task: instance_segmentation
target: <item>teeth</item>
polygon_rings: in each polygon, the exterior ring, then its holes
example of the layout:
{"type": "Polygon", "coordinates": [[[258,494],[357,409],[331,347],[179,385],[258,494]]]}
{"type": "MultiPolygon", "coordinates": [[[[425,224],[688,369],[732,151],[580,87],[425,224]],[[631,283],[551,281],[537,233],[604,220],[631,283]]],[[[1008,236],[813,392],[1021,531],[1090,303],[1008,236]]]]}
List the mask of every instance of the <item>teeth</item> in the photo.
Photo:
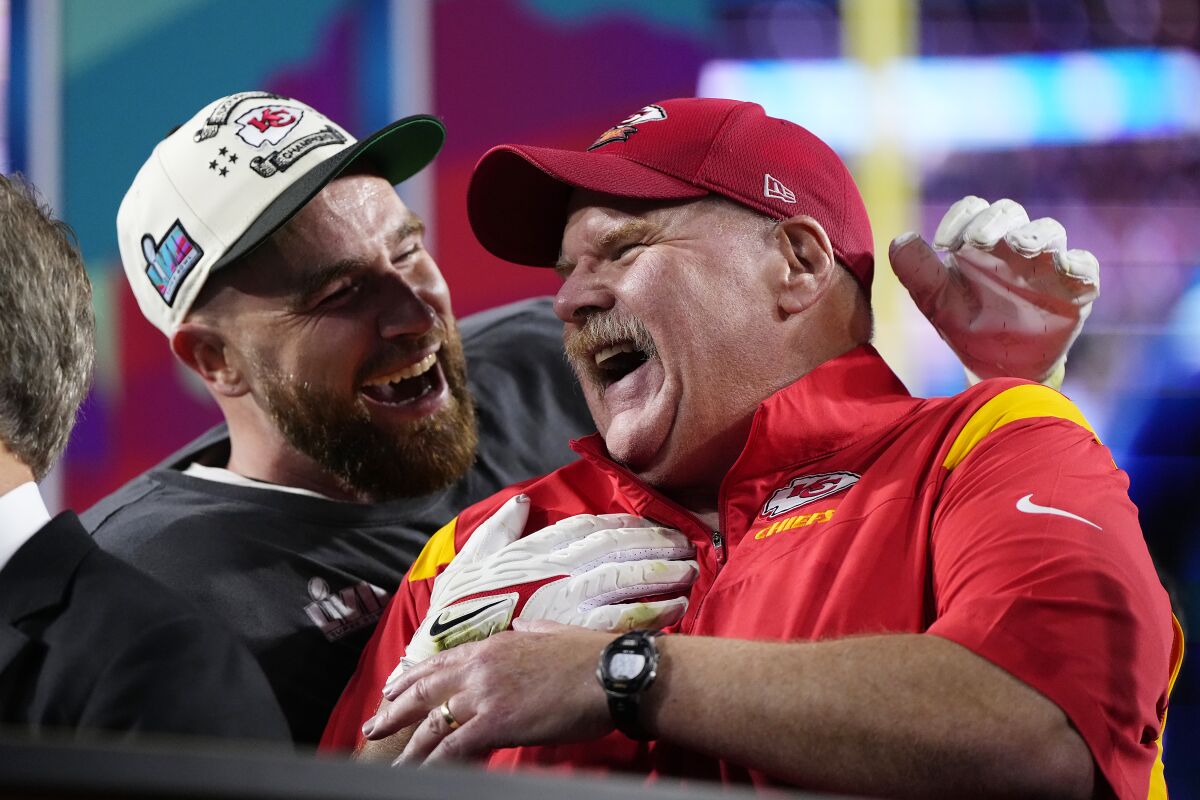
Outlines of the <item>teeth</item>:
{"type": "Polygon", "coordinates": [[[613,357],[620,354],[637,352],[637,348],[631,343],[627,342],[623,342],[605,348],[598,351],[594,356],[595,362],[598,367],[603,367],[604,362],[613,357]]]}
{"type": "Polygon", "coordinates": [[[436,353],[431,353],[420,361],[393,373],[368,380],[363,384],[367,386],[379,386],[416,377],[430,370],[437,361],[436,353]]]}

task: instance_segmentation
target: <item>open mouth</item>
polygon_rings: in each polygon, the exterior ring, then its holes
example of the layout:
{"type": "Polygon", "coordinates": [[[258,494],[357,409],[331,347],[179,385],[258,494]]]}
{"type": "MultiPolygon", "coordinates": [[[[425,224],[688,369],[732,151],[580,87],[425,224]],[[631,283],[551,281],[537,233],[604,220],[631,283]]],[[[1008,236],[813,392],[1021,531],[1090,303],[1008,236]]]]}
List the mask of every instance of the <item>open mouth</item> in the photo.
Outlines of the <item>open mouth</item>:
{"type": "Polygon", "coordinates": [[[613,343],[596,350],[593,356],[595,367],[595,373],[603,386],[607,387],[619,381],[646,363],[652,354],[641,348],[633,340],[626,340],[613,343]]]}
{"type": "Polygon", "coordinates": [[[444,385],[444,379],[437,361],[437,352],[429,354],[416,363],[387,374],[375,377],[365,382],[359,390],[363,395],[374,402],[386,405],[399,406],[414,403],[430,395],[441,391],[444,385]]]}

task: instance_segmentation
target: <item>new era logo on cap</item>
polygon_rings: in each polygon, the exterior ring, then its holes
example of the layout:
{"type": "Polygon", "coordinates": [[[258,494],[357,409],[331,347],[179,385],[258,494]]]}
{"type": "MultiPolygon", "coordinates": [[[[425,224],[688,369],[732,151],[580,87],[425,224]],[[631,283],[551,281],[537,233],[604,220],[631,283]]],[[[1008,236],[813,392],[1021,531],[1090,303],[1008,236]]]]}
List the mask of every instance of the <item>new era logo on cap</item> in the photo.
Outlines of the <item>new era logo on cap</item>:
{"type": "Polygon", "coordinates": [[[796,198],[795,194],[777,179],[772,176],[768,173],[764,173],[764,197],[771,199],[776,199],[781,200],[786,203],[792,204],[796,202],[796,198]]]}
{"type": "Polygon", "coordinates": [[[172,335],[189,311],[209,275],[249,252],[288,220],[342,170],[359,158],[369,159],[371,169],[395,184],[407,178],[430,162],[444,141],[444,127],[434,118],[421,115],[400,120],[359,143],[346,131],[307,104],[267,92],[241,92],[212,102],[158,143],[132,183],[117,214],[118,241],[126,275],[144,316],[166,335],[172,335]]]}

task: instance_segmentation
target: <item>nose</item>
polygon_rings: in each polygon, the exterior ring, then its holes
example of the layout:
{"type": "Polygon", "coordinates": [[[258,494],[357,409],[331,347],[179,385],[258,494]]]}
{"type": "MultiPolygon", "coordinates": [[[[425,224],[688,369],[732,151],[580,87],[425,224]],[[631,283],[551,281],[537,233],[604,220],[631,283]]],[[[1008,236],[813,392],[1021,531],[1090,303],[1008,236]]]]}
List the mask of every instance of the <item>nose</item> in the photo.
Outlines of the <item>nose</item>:
{"type": "Polygon", "coordinates": [[[594,313],[611,309],[615,303],[615,297],[597,273],[580,265],[575,268],[565,279],[555,297],[554,308],[556,315],[565,323],[581,324],[594,313]]]}
{"type": "Polygon", "coordinates": [[[378,316],[378,328],[381,337],[386,338],[420,336],[432,330],[437,325],[437,313],[426,297],[426,287],[413,281],[411,277],[394,270],[389,272],[379,289],[378,301],[380,305],[378,316]]]}

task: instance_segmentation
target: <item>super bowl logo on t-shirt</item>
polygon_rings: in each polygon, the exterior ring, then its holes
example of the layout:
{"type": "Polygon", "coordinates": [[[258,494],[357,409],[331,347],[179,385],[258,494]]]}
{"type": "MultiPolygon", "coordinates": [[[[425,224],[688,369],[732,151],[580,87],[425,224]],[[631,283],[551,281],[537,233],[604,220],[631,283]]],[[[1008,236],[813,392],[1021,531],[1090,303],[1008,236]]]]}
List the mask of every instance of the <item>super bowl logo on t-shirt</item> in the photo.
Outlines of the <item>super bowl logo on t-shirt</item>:
{"type": "Polygon", "coordinates": [[[273,146],[278,145],[295,127],[300,121],[304,113],[302,109],[294,106],[282,104],[273,104],[256,107],[243,114],[234,121],[239,127],[236,134],[250,146],[258,148],[266,144],[273,146]]]}
{"type": "Polygon", "coordinates": [[[307,587],[311,602],[304,606],[304,612],[312,623],[319,628],[328,641],[335,641],[352,632],[374,626],[387,607],[391,595],[381,588],[366,581],[361,581],[334,592],[324,578],[314,577],[309,580],[307,587]]]}
{"type": "Polygon", "coordinates": [[[861,478],[858,474],[847,472],[834,472],[794,477],[786,486],[774,491],[763,508],[762,516],[770,518],[785,514],[807,504],[812,503],[847,489],[854,485],[861,478]]]}

